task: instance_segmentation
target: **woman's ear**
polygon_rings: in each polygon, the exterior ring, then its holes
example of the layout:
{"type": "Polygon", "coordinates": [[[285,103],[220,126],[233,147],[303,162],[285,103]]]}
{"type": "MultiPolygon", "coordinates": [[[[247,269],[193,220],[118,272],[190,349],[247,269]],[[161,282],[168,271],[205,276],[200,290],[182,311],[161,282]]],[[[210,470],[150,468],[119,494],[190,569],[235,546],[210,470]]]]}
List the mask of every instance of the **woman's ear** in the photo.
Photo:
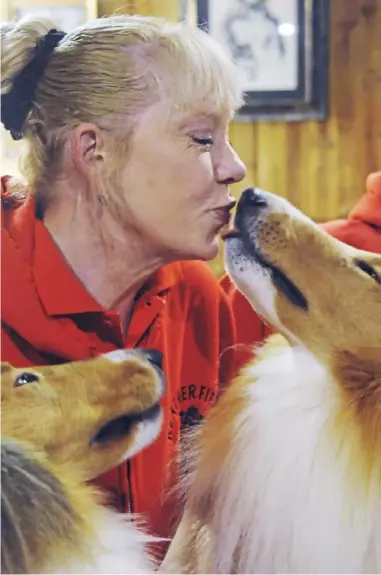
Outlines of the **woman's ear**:
{"type": "Polygon", "coordinates": [[[72,136],[72,156],[74,164],[80,173],[86,177],[89,177],[90,173],[103,167],[105,156],[105,144],[103,135],[99,127],[94,124],[88,123],[83,123],[78,126],[75,129],[72,136]]]}

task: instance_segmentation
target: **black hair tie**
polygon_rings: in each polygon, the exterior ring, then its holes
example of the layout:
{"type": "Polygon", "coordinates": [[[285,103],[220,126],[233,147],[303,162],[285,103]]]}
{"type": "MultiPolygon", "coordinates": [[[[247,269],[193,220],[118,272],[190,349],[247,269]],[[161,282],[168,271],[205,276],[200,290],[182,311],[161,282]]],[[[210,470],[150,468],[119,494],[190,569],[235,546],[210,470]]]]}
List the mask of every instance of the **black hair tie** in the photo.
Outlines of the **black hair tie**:
{"type": "Polygon", "coordinates": [[[52,29],[36,43],[34,55],[28,63],[15,77],[13,81],[11,90],[1,98],[1,120],[6,130],[10,131],[11,135],[14,140],[19,140],[23,137],[22,128],[25,121],[31,109],[33,104],[38,83],[44,71],[48,61],[53,51],[62,39],[66,36],[65,32],[52,29]]]}

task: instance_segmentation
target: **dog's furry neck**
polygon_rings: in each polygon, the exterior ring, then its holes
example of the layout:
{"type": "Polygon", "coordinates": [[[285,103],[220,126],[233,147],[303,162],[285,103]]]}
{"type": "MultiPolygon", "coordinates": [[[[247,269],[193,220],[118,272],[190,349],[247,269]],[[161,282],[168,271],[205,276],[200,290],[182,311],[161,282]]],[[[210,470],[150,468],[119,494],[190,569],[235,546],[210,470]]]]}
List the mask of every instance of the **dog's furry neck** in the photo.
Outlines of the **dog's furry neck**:
{"type": "MultiPolygon", "coordinates": [[[[241,386],[238,392],[244,395],[244,406],[233,421],[225,423],[234,427],[227,457],[217,476],[207,480],[213,505],[208,520],[215,543],[215,562],[210,568],[216,573],[314,572],[327,573],[375,572],[375,566],[381,569],[381,549],[376,548],[381,540],[381,525],[374,526],[380,515],[380,460],[376,461],[365,477],[359,468],[360,437],[348,427],[340,386],[304,347],[291,348],[286,344],[264,349],[259,360],[247,368],[234,385],[241,386]],[[369,546],[370,531],[378,535],[369,546]]],[[[197,493],[191,491],[189,500],[197,505],[197,493]]],[[[196,484],[199,490],[202,480],[196,468],[196,484]]],[[[213,450],[221,449],[217,437],[213,450]]]]}
{"type": "Polygon", "coordinates": [[[106,509],[99,509],[99,528],[96,533],[97,537],[89,542],[89,550],[87,559],[77,558],[64,566],[55,565],[51,572],[63,575],[78,574],[124,574],[150,574],[156,571],[154,561],[150,559],[147,549],[148,544],[158,540],[145,535],[130,518],[106,509]]]}
{"type": "Polygon", "coordinates": [[[91,487],[75,479],[63,469],[59,475],[54,474],[44,456],[19,443],[3,437],[1,448],[1,470],[2,474],[1,509],[2,538],[1,545],[2,573],[58,573],[62,574],[97,573],[123,574],[132,573],[154,573],[155,565],[146,548],[147,544],[158,540],[153,537],[148,537],[131,518],[110,510],[101,505],[101,500],[91,487]]]}

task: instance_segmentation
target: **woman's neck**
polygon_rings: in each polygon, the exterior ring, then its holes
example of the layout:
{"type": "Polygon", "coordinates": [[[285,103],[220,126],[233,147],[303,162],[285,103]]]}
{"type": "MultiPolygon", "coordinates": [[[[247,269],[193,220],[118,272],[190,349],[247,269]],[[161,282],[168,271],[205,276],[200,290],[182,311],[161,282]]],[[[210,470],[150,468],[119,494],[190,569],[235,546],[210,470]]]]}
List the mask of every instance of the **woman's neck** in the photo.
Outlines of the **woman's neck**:
{"type": "Polygon", "coordinates": [[[167,261],[159,257],[132,231],[122,229],[107,212],[107,206],[101,206],[98,215],[90,216],[88,205],[66,201],[52,205],[44,212],[44,224],[63,255],[68,264],[87,290],[102,307],[119,312],[123,324],[126,330],[137,292],[151,275],[167,261]]]}

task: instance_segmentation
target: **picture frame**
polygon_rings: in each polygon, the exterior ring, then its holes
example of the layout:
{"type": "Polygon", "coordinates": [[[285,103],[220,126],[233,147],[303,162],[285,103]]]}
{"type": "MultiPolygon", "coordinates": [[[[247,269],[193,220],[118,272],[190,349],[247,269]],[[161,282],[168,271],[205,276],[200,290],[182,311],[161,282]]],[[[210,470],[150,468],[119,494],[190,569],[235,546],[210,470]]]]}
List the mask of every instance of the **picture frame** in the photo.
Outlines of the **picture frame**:
{"type": "Polygon", "coordinates": [[[239,71],[239,79],[244,92],[244,104],[235,119],[239,121],[273,120],[296,121],[310,119],[325,120],[328,115],[329,17],[329,0],[217,0],[197,0],[197,24],[223,44],[237,63],[239,71]]]}

